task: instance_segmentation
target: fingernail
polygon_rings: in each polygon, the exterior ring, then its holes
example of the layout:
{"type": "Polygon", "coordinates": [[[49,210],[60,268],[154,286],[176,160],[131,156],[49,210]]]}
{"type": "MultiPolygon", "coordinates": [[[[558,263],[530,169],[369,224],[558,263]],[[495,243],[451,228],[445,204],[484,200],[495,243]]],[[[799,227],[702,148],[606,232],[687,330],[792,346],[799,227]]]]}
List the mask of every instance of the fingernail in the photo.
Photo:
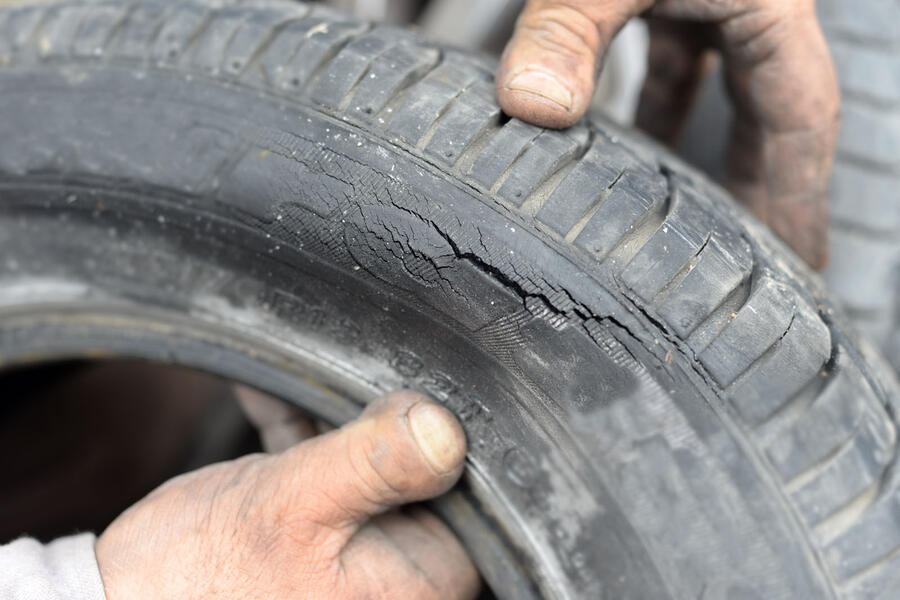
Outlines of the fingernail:
{"type": "Polygon", "coordinates": [[[572,106],[573,101],[571,92],[554,76],[539,71],[527,70],[516,75],[505,84],[506,88],[513,91],[519,91],[538,95],[559,105],[568,111],[572,106]]]}
{"type": "Polygon", "coordinates": [[[414,438],[420,450],[433,469],[442,475],[455,470],[465,457],[465,446],[464,435],[460,426],[448,412],[437,405],[429,402],[420,402],[410,409],[408,416],[409,424],[414,438]]]}

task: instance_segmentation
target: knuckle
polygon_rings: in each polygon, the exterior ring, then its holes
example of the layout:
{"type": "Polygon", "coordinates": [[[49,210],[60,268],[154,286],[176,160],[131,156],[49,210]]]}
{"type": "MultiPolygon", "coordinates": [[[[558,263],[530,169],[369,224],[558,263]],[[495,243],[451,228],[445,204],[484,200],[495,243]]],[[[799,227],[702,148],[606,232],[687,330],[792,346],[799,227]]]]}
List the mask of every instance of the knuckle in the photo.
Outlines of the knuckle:
{"type": "Polygon", "coordinates": [[[814,0],[799,0],[792,2],[784,2],[780,0],[750,0],[741,10],[737,10],[723,21],[723,29],[730,51],[748,62],[759,63],[773,56],[783,47],[795,43],[798,33],[805,30],[803,26],[811,24],[817,26],[814,0]]]}
{"type": "Polygon", "coordinates": [[[727,51],[729,56],[747,65],[754,65],[769,61],[773,57],[784,47],[789,29],[786,25],[786,18],[779,11],[760,11],[745,14],[728,21],[723,27],[727,43],[727,51]]]}

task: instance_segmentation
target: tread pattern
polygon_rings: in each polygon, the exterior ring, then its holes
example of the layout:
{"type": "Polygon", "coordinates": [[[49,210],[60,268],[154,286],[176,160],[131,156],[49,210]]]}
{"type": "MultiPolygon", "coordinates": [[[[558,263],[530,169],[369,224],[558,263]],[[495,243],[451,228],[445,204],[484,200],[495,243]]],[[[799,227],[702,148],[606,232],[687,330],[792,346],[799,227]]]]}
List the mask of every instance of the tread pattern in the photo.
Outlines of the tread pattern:
{"type": "MultiPolygon", "coordinates": [[[[237,85],[264,86],[268,92],[305,103],[375,133],[443,168],[543,229],[557,244],[570,246],[588,264],[603,264],[638,308],[658,322],[670,338],[698,359],[698,367],[719,388],[731,414],[758,448],[816,541],[834,580],[857,597],[877,597],[870,582],[886,576],[900,545],[900,492],[890,476],[896,453],[896,432],[883,393],[874,388],[819,313],[819,307],[760,252],[757,243],[733,220],[719,217],[710,192],[688,174],[677,174],[604,130],[581,125],[565,132],[549,132],[515,120],[505,121],[494,104],[490,70],[462,55],[433,48],[410,34],[392,28],[365,26],[324,9],[277,2],[247,2],[247,6],[141,3],[131,6],[99,2],[78,6],[36,6],[0,11],[0,68],[14,68],[17,63],[72,57],[82,60],[135,62],[161,68],[174,67],[237,85]],[[860,542],[879,529],[889,531],[876,545],[860,542]]],[[[900,168],[877,157],[900,156],[900,120],[882,115],[880,107],[896,104],[898,89],[876,87],[872,77],[860,75],[846,81],[865,98],[846,112],[847,127],[872,132],[862,145],[856,137],[842,140],[842,152],[858,157],[853,165],[837,169],[875,169],[884,180],[872,185],[890,188],[900,168]]],[[[847,2],[828,3],[831,19],[846,29],[842,39],[856,40],[868,35],[847,2]]],[[[900,65],[876,50],[873,37],[868,44],[847,43],[850,53],[862,53],[879,73],[900,65]]],[[[543,303],[567,314],[572,300],[547,294],[543,303]]],[[[533,296],[530,286],[514,273],[503,275],[533,296]]],[[[895,46],[900,40],[887,28],[878,34],[895,46]]],[[[22,169],[0,157],[0,171],[22,169]]],[[[889,17],[898,4],[880,2],[889,17]]]]}
{"type": "MultiPolygon", "coordinates": [[[[832,262],[825,275],[830,287],[847,308],[859,329],[881,345],[898,370],[900,286],[896,273],[900,258],[900,31],[900,3],[896,0],[872,0],[857,4],[833,0],[819,0],[818,9],[839,76],[843,97],[842,131],[829,194],[833,225],[832,262]]],[[[813,518],[822,519],[817,529],[827,542],[825,556],[838,581],[847,581],[848,598],[887,598],[895,594],[900,540],[896,530],[900,519],[899,493],[893,470],[883,468],[896,441],[896,431],[883,429],[883,414],[868,412],[878,405],[870,401],[858,406],[841,401],[851,393],[846,377],[853,367],[844,363],[841,375],[827,386],[809,414],[816,422],[808,430],[831,432],[826,438],[836,440],[852,431],[852,438],[829,449],[827,444],[804,439],[805,462],[815,464],[820,477],[850,476],[857,493],[856,499],[839,498],[848,507],[830,517],[823,514],[840,502],[838,498],[816,505],[813,518]],[[847,513],[859,520],[851,527],[845,526],[847,513]],[[858,448],[869,448],[868,454],[860,454],[858,448]],[[830,531],[829,522],[838,527],[830,531]]],[[[769,447],[791,474],[798,471],[799,446],[769,447]]],[[[809,497],[801,501],[812,506],[815,490],[808,486],[801,492],[809,497]]]]}
{"type": "Polygon", "coordinates": [[[900,258],[900,24],[900,3],[896,0],[868,0],[858,4],[832,0],[820,0],[818,9],[839,76],[843,96],[842,125],[830,193],[833,229],[832,263],[825,274],[829,286],[847,308],[859,329],[884,349],[898,371],[900,367],[897,351],[900,347],[900,280],[897,275],[900,258]]]}

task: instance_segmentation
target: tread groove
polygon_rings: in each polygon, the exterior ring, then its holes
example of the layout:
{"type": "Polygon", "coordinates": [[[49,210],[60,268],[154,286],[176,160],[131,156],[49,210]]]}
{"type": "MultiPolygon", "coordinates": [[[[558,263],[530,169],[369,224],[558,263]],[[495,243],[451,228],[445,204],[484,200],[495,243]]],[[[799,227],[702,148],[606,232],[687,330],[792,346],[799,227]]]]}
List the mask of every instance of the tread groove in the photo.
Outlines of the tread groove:
{"type": "Polygon", "coordinates": [[[693,270],[701,259],[703,253],[707,248],[712,240],[713,236],[713,232],[708,232],[700,246],[681,268],[660,290],[655,296],[652,302],[656,305],[662,305],[669,296],[687,277],[693,270]]]}
{"type": "Polygon", "coordinates": [[[861,156],[849,151],[839,149],[836,154],[836,159],[844,163],[849,164],[861,169],[882,174],[888,174],[896,177],[900,177],[900,163],[888,163],[861,156]]]}
{"type": "MultiPolygon", "coordinates": [[[[252,73],[254,69],[260,66],[262,60],[268,50],[284,30],[288,26],[299,21],[307,15],[309,11],[308,10],[303,13],[294,17],[287,18],[272,26],[265,36],[256,47],[246,62],[241,68],[236,78],[240,79],[252,73]]],[[[274,87],[274,82],[270,81],[269,73],[264,69],[260,68],[264,84],[268,87],[274,87]]]]}
{"type": "Polygon", "coordinates": [[[535,143],[538,138],[544,133],[542,132],[535,134],[520,150],[511,162],[507,165],[505,169],[494,182],[488,192],[495,195],[505,182],[513,171],[518,162],[535,143]]]}
{"type": "MultiPolygon", "coordinates": [[[[594,145],[595,137],[595,132],[589,128],[587,138],[567,160],[549,173],[541,180],[519,208],[522,213],[531,217],[535,217],[569,173],[581,162],[594,145]]],[[[623,169],[617,180],[625,173],[623,169]]],[[[566,242],[572,242],[574,236],[571,240],[567,238],[566,242]]],[[[599,202],[594,211],[599,207],[599,202]]]]}
{"type": "Polygon", "coordinates": [[[145,60],[149,63],[151,53],[150,49],[154,48],[159,42],[159,38],[174,9],[174,5],[170,6],[167,6],[164,10],[150,37],[147,42],[147,47],[145,56],[145,60]]]}
{"type": "Polygon", "coordinates": [[[101,46],[101,55],[106,55],[110,50],[112,44],[118,37],[124,29],[126,24],[131,20],[133,13],[137,10],[137,5],[131,5],[124,11],[122,15],[110,30],[101,46]]]}
{"type": "MultiPolygon", "coordinates": [[[[622,170],[604,191],[587,209],[579,219],[565,235],[564,240],[569,243],[573,242],[583,230],[592,217],[596,214],[600,207],[608,198],[612,190],[625,174],[627,170],[622,170]]],[[[535,214],[540,207],[532,213],[535,214]]]]}
{"type": "MultiPolygon", "coordinates": [[[[464,175],[470,171],[473,165],[497,134],[505,124],[504,115],[501,113],[497,118],[492,121],[487,123],[476,135],[471,142],[460,154],[454,163],[454,167],[457,172],[464,175]]],[[[469,185],[480,186],[471,178],[467,178],[469,185]]]]}
{"type": "Polygon", "coordinates": [[[859,431],[859,426],[857,426],[846,439],[813,464],[793,477],[784,482],[785,489],[788,493],[792,493],[798,490],[816,478],[822,473],[826,471],[847,449],[854,445],[856,435],[859,431]]]}
{"type": "MultiPolygon", "coordinates": [[[[307,79],[303,84],[304,92],[304,96],[309,97],[319,81],[325,74],[332,62],[343,49],[349,44],[372,30],[374,26],[371,22],[366,22],[361,29],[342,39],[336,44],[330,46],[328,50],[322,57],[307,79]]],[[[297,52],[302,51],[302,48],[297,52]]]]}
{"type": "Polygon", "coordinates": [[[900,40],[889,42],[883,38],[863,36],[848,30],[834,27],[824,23],[823,29],[830,42],[835,40],[853,45],[880,51],[885,51],[885,54],[893,54],[900,50],[900,40]]]}
{"type": "Polygon", "coordinates": [[[602,264],[616,265],[612,269],[617,276],[629,263],[648,241],[663,225],[670,217],[675,206],[674,198],[676,191],[673,179],[674,173],[667,167],[661,167],[660,171],[667,181],[668,189],[665,199],[654,209],[649,210],[636,225],[633,231],[627,233],[620,238],[616,244],[603,259],[602,264]]]}
{"type": "Polygon", "coordinates": [[[436,59],[430,66],[420,73],[414,73],[403,81],[400,86],[385,102],[383,107],[373,117],[373,123],[377,122],[379,124],[375,128],[379,130],[387,130],[391,124],[397,113],[414,89],[417,84],[424,80],[439,67],[445,62],[445,51],[441,48],[437,48],[438,54],[436,59]]]}
{"type": "Polygon", "coordinates": [[[38,60],[42,60],[40,50],[40,44],[39,39],[44,35],[46,27],[49,22],[58,11],[58,7],[54,5],[48,7],[43,11],[38,20],[34,25],[31,32],[28,36],[26,45],[32,54],[38,58],[38,60]]]}
{"type": "Polygon", "coordinates": [[[841,583],[841,587],[846,588],[854,587],[867,579],[867,578],[880,571],[882,567],[888,566],[894,558],[900,557],[900,547],[898,547],[881,557],[875,562],[856,573],[845,579],[841,583]]]}
{"type": "Polygon", "coordinates": [[[346,111],[352,101],[354,96],[358,90],[361,83],[371,71],[375,63],[387,53],[396,47],[396,43],[387,46],[372,56],[369,62],[352,84],[344,96],[339,101],[337,109],[342,112],[346,111]]]}
{"type": "Polygon", "coordinates": [[[415,148],[420,151],[423,151],[433,137],[439,126],[442,119],[453,105],[464,94],[475,85],[478,83],[477,79],[473,79],[456,91],[452,97],[447,101],[422,134],[415,144],[415,148]]]}
{"type": "Polygon", "coordinates": [[[187,60],[189,63],[196,49],[195,47],[197,43],[215,21],[219,13],[215,10],[207,10],[202,20],[195,29],[186,39],[181,49],[176,55],[171,50],[167,58],[162,61],[171,60],[171,61],[180,60],[187,60]]]}
{"type": "Polygon", "coordinates": [[[700,323],[691,331],[687,335],[686,344],[694,350],[695,355],[699,355],[718,335],[727,324],[746,304],[751,296],[756,276],[755,269],[751,269],[750,274],[726,296],[724,300],[700,323]]]}
{"type": "Polygon", "coordinates": [[[815,525],[814,532],[820,539],[823,546],[827,546],[831,542],[850,530],[859,523],[868,510],[874,505],[877,500],[882,484],[880,480],[875,480],[869,487],[845,506],[839,509],[815,525]]]}
{"type": "Polygon", "coordinates": [[[768,446],[782,433],[804,417],[817,398],[821,396],[825,389],[836,381],[832,369],[830,361],[820,372],[819,376],[809,381],[801,390],[774,412],[762,421],[752,425],[753,434],[758,439],[758,443],[764,447],[768,446]],[[826,372],[826,376],[820,374],[826,372]]]}
{"type": "MultiPolygon", "coordinates": [[[[726,391],[733,389],[734,382],[741,378],[753,374],[757,368],[776,353],[780,346],[783,340],[792,330],[796,321],[796,312],[794,312],[790,318],[786,328],[779,338],[767,347],[765,351],[752,362],[742,371],[738,373],[734,380],[726,386],[726,391]]],[[[715,342],[718,336],[712,341],[715,342]]]]}

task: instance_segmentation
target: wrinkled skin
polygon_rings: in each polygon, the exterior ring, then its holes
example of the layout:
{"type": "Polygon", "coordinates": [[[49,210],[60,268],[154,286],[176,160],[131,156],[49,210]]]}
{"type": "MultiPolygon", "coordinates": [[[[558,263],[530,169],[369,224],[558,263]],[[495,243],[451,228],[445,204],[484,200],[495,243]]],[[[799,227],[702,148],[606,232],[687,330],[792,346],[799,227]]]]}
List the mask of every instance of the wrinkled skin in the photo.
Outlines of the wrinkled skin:
{"type": "Polygon", "coordinates": [[[309,438],[275,455],[250,455],[239,460],[217,464],[170,480],[116,519],[97,541],[96,554],[108,600],[271,599],[356,599],[400,598],[462,600],[476,598],[480,585],[479,575],[457,540],[439,519],[422,508],[395,510],[401,505],[433,497],[447,491],[462,473],[466,441],[460,425],[446,409],[413,392],[395,392],[370,405],[357,421],[314,438],[313,424],[263,397],[244,391],[241,403],[270,446],[287,446],[298,438],[309,438]]]}
{"type": "Polygon", "coordinates": [[[603,56],[612,38],[629,19],[642,14],[648,17],[651,34],[649,73],[638,112],[638,125],[665,142],[672,144],[680,133],[698,85],[704,74],[710,47],[720,50],[736,113],[729,147],[727,184],[734,194],[814,268],[824,268],[828,257],[826,189],[837,138],[840,96],[832,62],[815,13],[815,0],[528,0],[505,52],[496,78],[499,102],[508,114],[545,127],[562,128],[574,124],[587,111],[603,56]]]}

